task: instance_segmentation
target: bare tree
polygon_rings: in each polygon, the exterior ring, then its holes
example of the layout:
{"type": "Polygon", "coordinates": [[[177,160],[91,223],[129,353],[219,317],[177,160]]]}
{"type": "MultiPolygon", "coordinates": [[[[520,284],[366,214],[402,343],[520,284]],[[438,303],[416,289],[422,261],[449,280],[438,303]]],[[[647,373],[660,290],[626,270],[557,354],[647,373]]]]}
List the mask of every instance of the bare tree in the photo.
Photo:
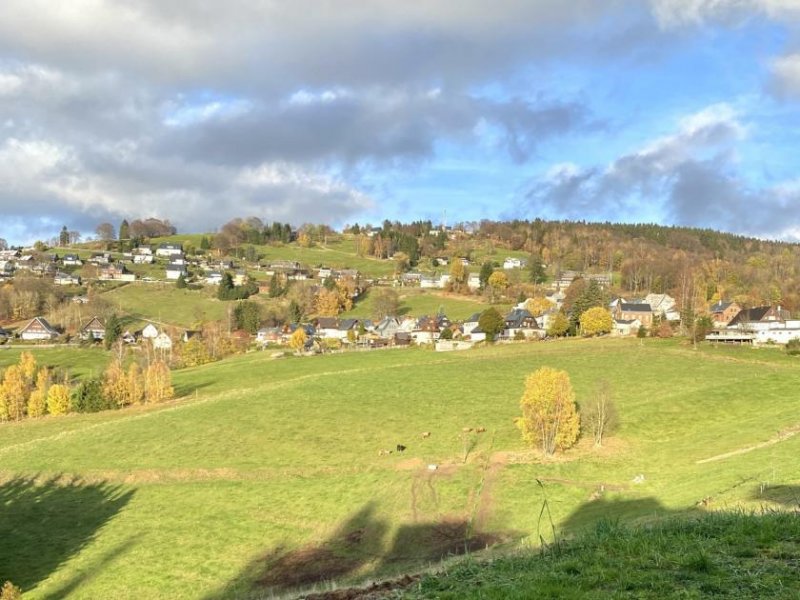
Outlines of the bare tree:
{"type": "Polygon", "coordinates": [[[100,240],[107,241],[114,240],[116,236],[116,230],[114,226],[110,223],[105,222],[97,225],[95,232],[100,240]]]}
{"type": "Polygon", "coordinates": [[[612,399],[612,391],[608,380],[602,380],[598,383],[592,396],[584,410],[582,410],[581,415],[583,422],[582,429],[587,432],[591,432],[596,447],[602,446],[603,438],[618,425],[618,419],[616,409],[612,399]]]}

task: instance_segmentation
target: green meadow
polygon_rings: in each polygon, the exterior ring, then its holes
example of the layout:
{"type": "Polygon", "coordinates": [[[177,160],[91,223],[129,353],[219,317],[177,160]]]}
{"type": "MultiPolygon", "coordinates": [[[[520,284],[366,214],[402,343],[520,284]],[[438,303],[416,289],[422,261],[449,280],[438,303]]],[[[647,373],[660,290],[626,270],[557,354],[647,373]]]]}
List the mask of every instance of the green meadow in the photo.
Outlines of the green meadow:
{"type": "MultiPolygon", "coordinates": [[[[179,399],[165,405],[0,425],[0,497],[0,578],[13,580],[31,598],[268,598],[427,569],[467,550],[479,556],[503,555],[570,537],[607,518],[624,523],[652,523],[659,519],[708,512],[792,505],[800,479],[797,392],[800,377],[797,362],[778,351],[684,346],[678,341],[608,339],[516,344],[443,354],[417,349],[273,359],[265,352],[247,354],[214,364],[173,372],[179,399]],[[600,379],[609,381],[622,423],[599,450],[588,441],[547,461],[523,445],[514,424],[525,376],[542,365],[568,370],[579,402],[586,402],[600,379]],[[463,432],[482,426],[486,433],[463,432]]],[[[40,361],[85,372],[105,355],[40,350],[40,361]]],[[[13,351],[0,351],[0,366],[15,359],[13,351]]],[[[423,590],[441,590],[442,581],[430,581],[423,590]]]]}
{"type": "MultiPolygon", "coordinates": [[[[435,315],[441,311],[453,320],[463,320],[468,318],[476,312],[482,312],[492,306],[479,296],[474,297],[451,294],[440,291],[422,290],[418,288],[396,288],[399,302],[399,316],[410,316],[435,315]]],[[[375,315],[374,304],[374,296],[375,288],[371,288],[356,304],[349,312],[343,313],[343,317],[371,318],[375,315]]],[[[511,304],[494,304],[503,315],[511,308],[511,304]]]]}
{"type": "Polygon", "coordinates": [[[197,289],[178,289],[173,282],[165,283],[152,283],[138,282],[120,286],[103,294],[103,298],[112,304],[122,314],[126,314],[132,321],[150,320],[186,328],[190,328],[202,322],[224,319],[230,305],[217,300],[215,296],[216,288],[210,286],[197,289]]]}

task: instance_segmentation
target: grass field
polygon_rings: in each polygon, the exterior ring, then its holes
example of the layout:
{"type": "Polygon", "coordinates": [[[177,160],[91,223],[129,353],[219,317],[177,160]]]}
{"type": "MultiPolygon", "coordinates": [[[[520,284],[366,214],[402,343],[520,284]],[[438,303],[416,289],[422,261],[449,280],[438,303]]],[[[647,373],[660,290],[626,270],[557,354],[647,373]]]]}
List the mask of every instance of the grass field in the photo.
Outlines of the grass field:
{"type": "MultiPolygon", "coordinates": [[[[412,316],[416,317],[437,314],[441,309],[451,320],[463,320],[477,312],[481,312],[492,306],[479,297],[463,296],[414,288],[397,288],[400,303],[399,312],[401,316],[412,316]]],[[[361,299],[349,312],[343,314],[344,317],[353,317],[370,318],[374,316],[374,312],[371,292],[368,292],[365,298],[361,299]]],[[[495,307],[504,315],[510,308],[511,304],[496,304],[495,307]]]]}
{"type": "Polygon", "coordinates": [[[114,289],[104,294],[104,298],[113,304],[122,313],[133,319],[154,320],[158,322],[189,328],[201,322],[220,320],[226,316],[229,304],[217,300],[214,296],[216,288],[208,287],[200,289],[178,289],[174,283],[132,283],[114,289]]]}
{"type": "MultiPolygon", "coordinates": [[[[0,577],[12,579],[34,598],[183,598],[268,597],[335,581],[345,583],[427,567],[441,558],[494,543],[505,552],[552,540],[551,519],[561,538],[609,517],[628,522],[706,510],[791,503],[800,477],[796,390],[800,380],[796,362],[778,351],[702,347],[698,352],[671,340],[578,340],[502,346],[445,355],[419,349],[270,360],[266,353],[255,353],[173,374],[181,399],[169,405],[0,425],[0,492],[5,508],[0,517],[0,577]],[[542,461],[524,447],[513,424],[525,376],[543,364],[568,370],[580,402],[601,378],[610,381],[623,424],[599,451],[587,443],[552,460],[542,461]],[[378,455],[398,444],[408,446],[404,454],[378,455]],[[462,427],[486,427],[485,434],[462,434],[462,427]],[[539,519],[545,500],[550,518],[539,519]]],[[[70,363],[69,355],[44,355],[52,362],[70,363]]],[[[73,357],[84,366],[103,357],[73,357]]]]}

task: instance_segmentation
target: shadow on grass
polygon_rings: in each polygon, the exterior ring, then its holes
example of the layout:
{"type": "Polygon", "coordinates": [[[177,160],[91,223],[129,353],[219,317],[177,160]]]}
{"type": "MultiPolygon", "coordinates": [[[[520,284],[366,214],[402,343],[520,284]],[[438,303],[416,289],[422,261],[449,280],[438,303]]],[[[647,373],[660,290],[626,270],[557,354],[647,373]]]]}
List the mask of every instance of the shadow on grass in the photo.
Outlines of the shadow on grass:
{"type": "MultiPolygon", "coordinates": [[[[101,527],[128,504],[135,492],[105,483],[85,483],[78,481],[63,481],[59,476],[40,482],[33,478],[18,477],[0,485],[0,580],[10,580],[25,591],[30,589],[51,575],[63,564],[75,556],[94,539],[101,527]]],[[[76,581],[67,585],[72,589],[81,582],[76,581]]]]}
{"type": "Polygon", "coordinates": [[[754,488],[749,496],[749,500],[756,502],[765,502],[782,505],[787,508],[795,510],[800,510],[800,485],[762,485],[754,488]]]}
{"type": "Polygon", "coordinates": [[[614,499],[608,500],[603,498],[584,503],[575,510],[561,523],[560,530],[571,534],[587,527],[591,527],[602,521],[608,521],[616,523],[644,518],[658,518],[679,513],[663,506],[656,498],[650,497],[632,499],[614,499]]]}
{"type": "Polygon", "coordinates": [[[207,598],[207,600],[231,597],[240,597],[244,586],[253,581],[255,589],[267,594],[277,594],[357,575],[361,579],[375,578],[388,570],[394,571],[480,550],[516,536],[511,532],[490,533],[474,530],[466,519],[456,518],[443,519],[433,522],[412,523],[400,526],[392,538],[387,540],[390,524],[376,515],[375,503],[368,503],[341,523],[329,537],[320,543],[292,549],[279,545],[251,563],[227,586],[207,598]]]}

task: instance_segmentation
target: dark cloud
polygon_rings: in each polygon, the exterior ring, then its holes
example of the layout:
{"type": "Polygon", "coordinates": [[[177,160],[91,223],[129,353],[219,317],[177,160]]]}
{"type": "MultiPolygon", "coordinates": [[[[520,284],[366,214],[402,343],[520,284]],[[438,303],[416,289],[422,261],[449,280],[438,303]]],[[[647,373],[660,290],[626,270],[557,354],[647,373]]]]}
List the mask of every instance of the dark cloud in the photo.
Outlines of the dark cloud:
{"type": "Polygon", "coordinates": [[[545,177],[535,180],[525,193],[527,204],[521,216],[537,216],[541,214],[579,219],[675,223],[689,226],[708,227],[754,235],[778,237],[797,237],[797,233],[787,229],[791,222],[787,217],[800,206],[800,186],[751,189],[743,178],[735,173],[735,147],[745,134],[746,129],[727,105],[715,105],[683,120],[677,133],[654,141],[635,152],[620,157],[606,167],[581,168],[575,165],[555,165],[545,177]]]}

